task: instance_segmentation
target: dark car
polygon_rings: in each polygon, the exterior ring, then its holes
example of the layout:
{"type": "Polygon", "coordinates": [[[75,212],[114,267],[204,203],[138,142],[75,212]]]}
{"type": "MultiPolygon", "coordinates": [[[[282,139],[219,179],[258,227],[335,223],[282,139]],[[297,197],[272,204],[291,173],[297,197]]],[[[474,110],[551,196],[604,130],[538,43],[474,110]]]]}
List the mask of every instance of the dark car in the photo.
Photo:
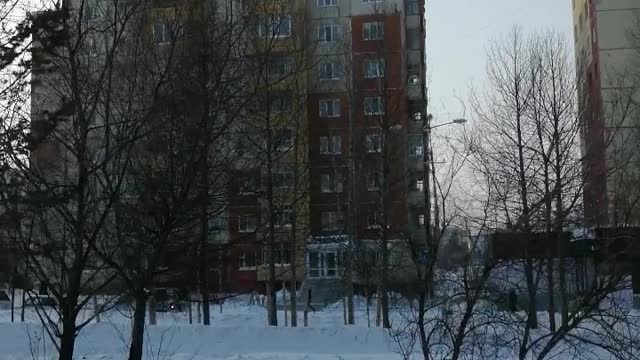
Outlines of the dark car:
{"type": "Polygon", "coordinates": [[[57,300],[53,297],[46,295],[38,295],[40,296],[29,297],[26,302],[27,307],[28,306],[34,306],[53,307],[58,305],[58,304],[57,300]]]}
{"type": "Polygon", "coordinates": [[[182,312],[184,307],[182,298],[181,293],[177,289],[169,288],[158,288],[153,291],[153,295],[155,299],[156,303],[156,312],[182,312]]]}

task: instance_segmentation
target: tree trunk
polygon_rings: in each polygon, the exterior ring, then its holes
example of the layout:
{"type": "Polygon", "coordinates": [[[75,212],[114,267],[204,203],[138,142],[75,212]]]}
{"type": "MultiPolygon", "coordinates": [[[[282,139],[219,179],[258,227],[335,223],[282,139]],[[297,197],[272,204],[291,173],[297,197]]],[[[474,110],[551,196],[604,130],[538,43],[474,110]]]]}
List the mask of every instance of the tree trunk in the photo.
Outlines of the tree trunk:
{"type": "Polygon", "coordinates": [[[201,291],[202,297],[201,301],[202,303],[202,307],[203,325],[210,326],[210,309],[209,294],[207,282],[207,272],[205,267],[204,271],[201,270],[201,291]]]}
{"type": "Polygon", "coordinates": [[[382,310],[381,305],[382,307],[381,301],[382,303],[381,298],[380,289],[379,287],[378,292],[376,298],[376,326],[379,327],[381,326],[381,322],[382,310]]]}
{"type": "Polygon", "coordinates": [[[135,298],[134,313],[130,347],[129,350],[129,356],[128,360],[142,360],[143,358],[144,335],[145,327],[145,321],[147,302],[147,296],[143,293],[138,293],[135,298]]]}
{"type": "Polygon", "coordinates": [[[347,295],[347,324],[350,325],[354,325],[355,323],[354,304],[353,289],[353,285],[354,284],[350,283],[346,285],[348,290],[347,295]]]}
{"type": "Polygon", "coordinates": [[[560,295],[561,307],[560,312],[561,310],[561,317],[562,325],[567,325],[569,316],[568,315],[569,311],[568,310],[568,301],[567,292],[566,285],[567,287],[566,280],[566,266],[562,251],[559,256],[559,281],[560,295]]]}
{"type": "Polygon", "coordinates": [[[368,288],[368,285],[366,285],[364,290],[365,292],[366,309],[367,323],[367,327],[370,328],[371,326],[371,318],[370,314],[371,300],[368,288]]]}
{"type": "Polygon", "coordinates": [[[536,296],[537,294],[533,270],[533,260],[527,255],[525,267],[525,273],[526,279],[529,298],[527,315],[528,319],[528,326],[532,329],[537,329],[538,325],[537,314],[537,305],[536,296]]]}
{"type": "Polygon", "coordinates": [[[349,245],[344,257],[345,272],[344,281],[344,289],[346,293],[346,299],[344,299],[345,315],[345,325],[355,325],[354,312],[353,285],[352,255],[351,246],[349,245]]]}
{"type": "MultiPolygon", "coordinates": [[[[200,289],[202,306],[203,324],[206,326],[210,325],[210,310],[208,276],[207,249],[208,219],[208,200],[202,200],[203,202],[201,210],[201,216],[200,220],[201,224],[200,245],[200,258],[199,267],[200,289]]],[[[204,184],[202,186],[206,188],[202,192],[201,196],[205,199],[209,196],[207,191],[206,182],[208,178],[206,175],[206,163],[203,170],[204,174],[202,175],[204,184]]]]}
{"type": "Polygon", "coordinates": [[[389,313],[389,300],[387,291],[385,289],[381,295],[381,300],[380,302],[381,308],[382,324],[383,328],[387,329],[391,328],[390,324],[389,313]]]}
{"type": "Polygon", "coordinates": [[[296,223],[297,219],[295,214],[292,220],[292,242],[290,250],[291,275],[290,290],[290,301],[291,327],[297,327],[297,265],[298,267],[296,242],[297,241],[296,234],[296,223]]]}
{"type": "Polygon", "coordinates": [[[346,325],[347,325],[347,305],[346,296],[342,296],[343,314],[343,324],[346,325]]]}
{"type": "Polygon", "coordinates": [[[15,302],[15,287],[12,286],[11,291],[11,321],[13,324],[14,320],[15,302]]]}
{"type": "MultiPolygon", "coordinates": [[[[291,309],[290,311],[291,315],[291,327],[297,327],[297,284],[295,270],[296,264],[294,264],[292,270],[292,274],[293,280],[291,286],[292,288],[290,293],[291,309]]],[[[295,262],[294,258],[292,261],[295,262]]]]}
{"type": "Polygon", "coordinates": [[[202,318],[201,303],[199,300],[196,304],[197,322],[199,324],[203,323],[202,322],[202,318]]]}
{"type": "MultiPolygon", "coordinates": [[[[277,317],[276,298],[276,294],[275,290],[274,283],[271,279],[271,275],[270,278],[267,282],[267,294],[268,326],[278,326],[277,317]]],[[[269,267],[274,267],[274,264],[270,264],[269,267]]]]}
{"type": "Polygon", "coordinates": [[[26,296],[26,290],[24,289],[22,289],[21,298],[22,301],[21,306],[21,322],[24,322],[25,320],[25,303],[26,299],[25,294],[26,296]]]}
{"type": "Polygon", "coordinates": [[[63,322],[63,332],[61,336],[60,341],[59,360],[73,360],[74,351],[75,345],[75,317],[71,316],[65,316],[63,322]]]}
{"type": "Polygon", "coordinates": [[[307,327],[308,325],[308,318],[309,304],[311,300],[310,292],[312,292],[308,289],[309,290],[305,291],[305,306],[303,316],[303,321],[304,327],[307,327]]]}
{"type": "Polygon", "coordinates": [[[154,296],[152,295],[148,297],[148,301],[149,321],[149,325],[156,325],[157,323],[156,312],[156,308],[157,302],[154,296]]]}
{"type": "Polygon", "coordinates": [[[101,311],[100,311],[96,295],[94,295],[93,298],[94,313],[97,324],[101,322],[101,318],[100,315],[101,311]]]}
{"type": "Polygon", "coordinates": [[[420,291],[419,297],[418,302],[419,300],[418,307],[418,323],[419,337],[421,349],[426,359],[429,352],[427,338],[426,333],[425,312],[425,308],[427,296],[426,291],[422,290],[424,291],[420,291]]]}
{"type": "Polygon", "coordinates": [[[282,295],[283,300],[283,304],[284,322],[284,326],[287,327],[288,327],[288,319],[287,302],[287,298],[286,285],[284,279],[282,282],[283,297],[282,295]]]}
{"type": "Polygon", "coordinates": [[[556,332],[555,311],[555,289],[553,271],[554,273],[553,257],[550,253],[547,258],[547,277],[549,297],[549,302],[548,309],[550,332],[556,332]]]}

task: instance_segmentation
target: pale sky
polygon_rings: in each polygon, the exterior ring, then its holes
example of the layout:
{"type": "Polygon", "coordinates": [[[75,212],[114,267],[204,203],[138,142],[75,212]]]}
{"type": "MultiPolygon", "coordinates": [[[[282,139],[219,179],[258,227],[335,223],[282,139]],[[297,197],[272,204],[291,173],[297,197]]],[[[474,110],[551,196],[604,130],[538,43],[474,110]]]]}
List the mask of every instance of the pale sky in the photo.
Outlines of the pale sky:
{"type": "Polygon", "coordinates": [[[426,11],[427,33],[427,81],[430,101],[429,110],[434,116],[434,124],[449,121],[450,119],[464,116],[473,122],[473,116],[469,108],[463,115],[463,106],[460,101],[467,102],[470,87],[480,88],[484,83],[486,48],[490,41],[511,30],[514,25],[520,25],[525,32],[552,29],[565,34],[569,44],[573,45],[572,35],[572,0],[427,0],[426,11]]]}

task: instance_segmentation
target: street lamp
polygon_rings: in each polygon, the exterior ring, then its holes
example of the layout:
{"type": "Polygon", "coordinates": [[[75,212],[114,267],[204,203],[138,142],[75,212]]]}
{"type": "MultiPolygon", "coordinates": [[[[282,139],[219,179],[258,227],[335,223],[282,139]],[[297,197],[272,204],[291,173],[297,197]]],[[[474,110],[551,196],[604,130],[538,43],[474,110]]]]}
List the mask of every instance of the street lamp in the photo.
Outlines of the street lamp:
{"type": "Polygon", "coordinates": [[[423,129],[423,176],[425,200],[425,240],[428,252],[427,255],[427,264],[426,271],[427,291],[430,297],[432,290],[432,272],[434,264],[437,244],[435,244],[432,237],[431,222],[431,207],[430,184],[430,138],[431,130],[440,127],[453,124],[461,125],[466,123],[467,119],[461,118],[455,119],[451,121],[433,126],[430,123],[433,118],[433,114],[429,114],[424,118],[423,129]]]}
{"type": "MultiPolygon", "coordinates": [[[[444,123],[433,126],[429,126],[429,129],[432,129],[448,125],[453,124],[464,124],[468,121],[467,120],[463,118],[458,118],[460,119],[455,119],[449,122],[444,123]]],[[[432,116],[430,113],[428,116],[428,120],[430,120],[429,116],[430,117],[432,118],[432,116]]]]}

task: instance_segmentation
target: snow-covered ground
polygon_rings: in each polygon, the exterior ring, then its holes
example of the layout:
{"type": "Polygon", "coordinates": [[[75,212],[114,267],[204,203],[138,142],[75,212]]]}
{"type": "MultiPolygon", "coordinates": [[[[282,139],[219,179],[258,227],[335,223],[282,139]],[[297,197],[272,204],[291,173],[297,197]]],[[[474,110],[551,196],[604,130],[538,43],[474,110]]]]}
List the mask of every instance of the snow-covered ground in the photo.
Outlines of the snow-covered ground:
{"type": "MultiPolygon", "coordinates": [[[[400,360],[397,345],[386,331],[375,327],[375,307],[371,307],[370,318],[372,327],[368,327],[366,307],[361,298],[356,302],[356,326],[344,326],[342,304],[335,304],[319,312],[309,314],[309,327],[303,327],[302,312],[298,317],[299,328],[284,327],[284,311],[279,311],[279,328],[267,327],[266,310],[261,305],[250,305],[248,298],[236,298],[226,302],[221,308],[212,305],[212,326],[189,324],[187,313],[158,313],[158,325],[147,326],[144,359],[163,360],[363,360],[400,360]]],[[[33,308],[28,307],[25,314],[26,322],[20,322],[20,308],[15,309],[16,322],[10,323],[10,310],[0,310],[0,360],[47,360],[56,358],[55,349],[50,342],[33,308]]],[[[127,358],[131,314],[123,310],[111,310],[100,317],[100,323],[94,321],[81,331],[76,342],[75,358],[89,360],[121,360],[127,358]]],[[[610,355],[603,352],[593,352],[584,359],[613,359],[610,355]]],[[[403,311],[395,309],[392,315],[393,324],[399,324],[403,311]]],[[[453,314],[462,313],[462,309],[452,309],[453,314]]],[[[197,313],[194,308],[192,320],[196,321],[197,313]]],[[[484,357],[472,356],[464,359],[480,359],[484,357]]],[[[560,356],[555,358],[564,360],[573,358],[560,356]]],[[[421,354],[415,353],[415,359],[421,358],[421,354]]]]}
{"type": "MultiPolygon", "coordinates": [[[[394,352],[384,330],[374,327],[368,328],[365,308],[360,307],[356,314],[358,325],[350,327],[344,326],[342,308],[337,306],[328,308],[321,312],[309,313],[309,328],[302,327],[302,311],[298,315],[299,328],[284,327],[284,312],[279,310],[279,328],[267,327],[266,312],[261,305],[248,305],[246,298],[224,303],[221,313],[219,307],[212,307],[212,326],[190,325],[186,313],[158,313],[158,325],[147,327],[145,359],[190,360],[331,360],[400,359],[399,355],[394,352]]],[[[23,360],[55,358],[55,348],[50,344],[34,310],[27,308],[25,324],[20,322],[20,310],[16,310],[16,322],[10,323],[10,311],[0,310],[0,359],[23,360]]],[[[131,323],[128,314],[114,310],[101,316],[101,323],[92,323],[82,330],[78,338],[75,353],[77,359],[97,360],[126,359],[128,339],[131,323]]],[[[371,319],[375,324],[375,314],[372,308],[371,319]]],[[[194,310],[193,315],[195,322],[196,314],[194,310]]]]}

